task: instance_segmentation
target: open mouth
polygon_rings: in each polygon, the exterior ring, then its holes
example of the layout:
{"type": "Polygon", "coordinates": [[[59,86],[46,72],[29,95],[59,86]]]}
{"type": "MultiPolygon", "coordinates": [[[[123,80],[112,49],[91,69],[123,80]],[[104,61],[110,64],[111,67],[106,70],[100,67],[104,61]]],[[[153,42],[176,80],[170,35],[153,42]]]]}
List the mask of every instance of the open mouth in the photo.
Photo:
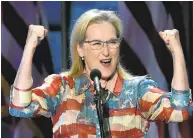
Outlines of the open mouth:
{"type": "Polygon", "coordinates": [[[109,65],[110,64],[112,60],[110,59],[103,59],[105,60],[100,60],[101,63],[105,65],[109,65]]]}

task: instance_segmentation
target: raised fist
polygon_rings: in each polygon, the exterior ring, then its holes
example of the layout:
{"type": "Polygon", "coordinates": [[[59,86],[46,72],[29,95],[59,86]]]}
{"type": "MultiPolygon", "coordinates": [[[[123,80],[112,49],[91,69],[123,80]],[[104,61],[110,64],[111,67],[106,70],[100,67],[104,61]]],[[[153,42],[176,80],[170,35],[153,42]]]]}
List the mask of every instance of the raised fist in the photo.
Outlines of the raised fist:
{"type": "Polygon", "coordinates": [[[179,35],[179,31],[175,29],[171,30],[167,30],[159,32],[160,37],[161,37],[167,46],[170,51],[170,52],[174,53],[174,52],[179,50],[180,48],[181,50],[181,44],[179,35]]]}
{"type": "Polygon", "coordinates": [[[26,42],[26,46],[27,46],[31,47],[36,48],[37,46],[41,41],[42,40],[44,39],[47,34],[48,30],[43,27],[45,26],[37,25],[30,25],[29,28],[26,42]]]}

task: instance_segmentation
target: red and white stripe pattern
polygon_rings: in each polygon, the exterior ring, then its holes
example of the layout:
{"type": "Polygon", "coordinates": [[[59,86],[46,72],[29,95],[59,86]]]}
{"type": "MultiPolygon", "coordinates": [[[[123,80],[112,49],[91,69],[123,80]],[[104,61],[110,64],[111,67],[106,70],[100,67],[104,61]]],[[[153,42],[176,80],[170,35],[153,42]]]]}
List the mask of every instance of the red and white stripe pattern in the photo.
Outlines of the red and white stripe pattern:
{"type": "MultiPolygon", "coordinates": [[[[32,89],[32,101],[27,101],[31,104],[34,102],[38,102],[40,106],[38,109],[34,109],[34,115],[35,116],[39,114],[43,115],[47,117],[52,117],[53,129],[53,138],[62,137],[96,137],[98,132],[96,127],[96,123],[97,117],[95,104],[94,104],[88,99],[93,99],[93,95],[91,90],[83,93],[78,94],[75,90],[75,86],[81,88],[78,90],[82,90],[89,81],[88,77],[86,82],[80,77],[81,84],[77,84],[79,83],[71,77],[67,76],[63,74],[53,74],[46,78],[43,85],[39,87],[32,89]],[[66,82],[62,86],[62,78],[66,82]],[[79,118],[82,113],[82,118],[79,118]],[[90,94],[86,93],[89,92],[90,94]]],[[[116,108],[109,107],[108,116],[110,131],[112,137],[124,137],[122,138],[132,137],[139,138],[144,136],[147,132],[150,126],[149,121],[161,120],[167,122],[172,121],[176,122],[180,122],[188,119],[188,110],[176,110],[171,107],[170,100],[167,98],[163,98],[160,105],[155,111],[155,107],[165,93],[161,90],[156,87],[157,83],[148,78],[144,77],[135,77],[131,80],[124,80],[118,77],[115,86],[114,90],[119,90],[119,95],[115,96],[111,99],[111,103],[119,106],[116,108]],[[132,101],[127,99],[128,93],[130,96],[135,95],[136,97],[135,93],[139,93],[136,102],[134,96],[132,101]],[[139,99],[139,108],[136,108],[136,103],[139,99]],[[139,87],[138,90],[132,86],[139,87]],[[121,85],[123,87],[119,89],[121,85]]],[[[32,110],[27,107],[23,109],[20,111],[24,113],[24,110],[32,110]]],[[[17,109],[19,107],[11,107],[17,109]]],[[[20,98],[24,95],[20,95],[19,94],[20,98]]],[[[25,97],[28,99],[30,97],[25,97]]]]}
{"type": "MultiPolygon", "coordinates": [[[[183,20],[181,24],[172,16],[170,12],[172,11],[179,15],[179,18],[181,18],[181,8],[177,11],[175,8],[171,9],[172,2],[156,2],[149,1],[145,2],[120,2],[118,12],[123,22],[124,28],[124,39],[126,43],[125,47],[129,46],[135,54],[145,68],[148,74],[151,74],[153,78],[157,81],[161,89],[167,91],[169,90],[169,86],[173,75],[172,70],[173,66],[172,65],[172,59],[167,50],[164,44],[159,37],[158,33],[160,31],[177,28],[180,32],[182,44],[186,43],[185,42],[185,37],[183,27],[183,20]],[[170,5],[169,12],[167,6],[170,5]],[[175,26],[175,24],[182,25],[180,26],[175,26]]],[[[180,135],[175,132],[179,132],[177,124],[169,123],[169,133],[172,138],[180,137],[180,135]]],[[[154,138],[158,137],[158,131],[155,124],[152,123],[149,135],[150,138],[154,138]]],[[[126,67],[134,65],[130,62],[138,62],[135,57],[130,56],[133,60],[126,59],[125,63],[126,67]]],[[[136,66],[133,70],[127,67],[130,71],[135,73],[135,68],[142,68],[136,66]]],[[[124,51],[120,53],[123,55],[128,55],[129,52],[124,51]]],[[[143,70],[141,69],[141,72],[137,71],[137,75],[139,74],[143,75],[143,70]]],[[[181,5],[177,1],[174,5],[181,5]]]]}

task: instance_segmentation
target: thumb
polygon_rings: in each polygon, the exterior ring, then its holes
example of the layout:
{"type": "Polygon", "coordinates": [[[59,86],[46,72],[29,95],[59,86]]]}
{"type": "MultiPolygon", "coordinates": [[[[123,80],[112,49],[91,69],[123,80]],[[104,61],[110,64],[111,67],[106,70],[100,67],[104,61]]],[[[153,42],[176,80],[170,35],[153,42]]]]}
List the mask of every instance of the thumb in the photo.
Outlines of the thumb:
{"type": "Polygon", "coordinates": [[[44,36],[47,36],[48,32],[48,29],[44,29],[44,36]]]}
{"type": "Polygon", "coordinates": [[[159,34],[162,39],[163,39],[164,35],[165,34],[161,31],[160,30],[159,34]]]}

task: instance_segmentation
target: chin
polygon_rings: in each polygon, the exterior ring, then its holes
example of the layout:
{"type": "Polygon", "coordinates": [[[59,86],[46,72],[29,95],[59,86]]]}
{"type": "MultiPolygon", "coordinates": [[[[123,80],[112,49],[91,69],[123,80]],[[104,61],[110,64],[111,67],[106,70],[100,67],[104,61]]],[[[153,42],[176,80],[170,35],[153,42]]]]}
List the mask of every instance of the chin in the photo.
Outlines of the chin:
{"type": "Polygon", "coordinates": [[[101,79],[104,80],[108,80],[108,79],[110,76],[111,75],[107,76],[102,75],[101,79]]]}
{"type": "Polygon", "coordinates": [[[102,72],[101,71],[102,75],[101,79],[106,80],[107,80],[111,77],[113,77],[111,76],[115,73],[112,71],[108,72],[102,72]]]}

